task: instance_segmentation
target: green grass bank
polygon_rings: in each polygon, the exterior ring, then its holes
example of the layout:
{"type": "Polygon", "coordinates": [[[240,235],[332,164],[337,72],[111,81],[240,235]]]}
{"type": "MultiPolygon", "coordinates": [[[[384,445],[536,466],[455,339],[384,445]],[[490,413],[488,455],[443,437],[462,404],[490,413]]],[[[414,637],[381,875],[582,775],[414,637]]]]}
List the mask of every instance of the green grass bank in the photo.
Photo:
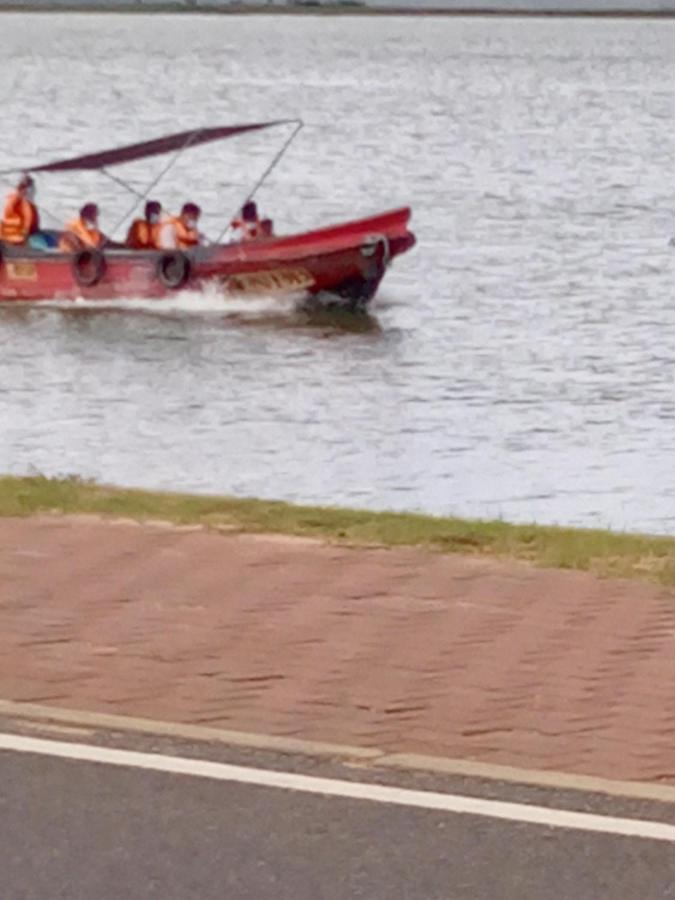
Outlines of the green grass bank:
{"type": "Polygon", "coordinates": [[[75,478],[57,479],[37,477],[0,477],[0,516],[28,516],[40,513],[87,514],[138,520],[161,520],[181,524],[198,524],[215,531],[269,533],[311,537],[358,545],[415,546],[446,553],[462,552],[525,561],[535,565],[589,571],[598,575],[637,578],[675,586],[675,538],[628,534],[597,530],[528,525],[513,525],[499,521],[477,521],[412,514],[301,506],[262,500],[204,496],[105,487],[75,478]]]}

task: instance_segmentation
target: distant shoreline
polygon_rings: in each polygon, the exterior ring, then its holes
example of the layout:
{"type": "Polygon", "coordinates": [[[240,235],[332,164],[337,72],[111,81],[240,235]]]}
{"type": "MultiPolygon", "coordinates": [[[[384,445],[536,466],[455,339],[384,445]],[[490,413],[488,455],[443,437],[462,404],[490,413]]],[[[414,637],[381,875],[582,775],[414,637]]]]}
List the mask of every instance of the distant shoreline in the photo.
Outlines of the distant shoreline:
{"type": "Polygon", "coordinates": [[[324,5],[307,3],[285,6],[230,4],[220,7],[208,6],[180,7],[171,2],[142,5],[132,2],[121,2],[103,7],[98,3],[74,2],[66,4],[52,3],[19,5],[15,4],[0,4],[0,13],[78,13],[114,15],[131,13],[141,15],[168,14],[187,15],[318,16],[428,17],[552,18],[653,19],[675,18],[675,10],[639,10],[613,9],[593,10],[569,9],[549,10],[525,8],[520,9],[504,9],[497,6],[483,9],[467,8],[440,9],[432,6],[423,8],[375,7],[352,3],[324,5]]]}

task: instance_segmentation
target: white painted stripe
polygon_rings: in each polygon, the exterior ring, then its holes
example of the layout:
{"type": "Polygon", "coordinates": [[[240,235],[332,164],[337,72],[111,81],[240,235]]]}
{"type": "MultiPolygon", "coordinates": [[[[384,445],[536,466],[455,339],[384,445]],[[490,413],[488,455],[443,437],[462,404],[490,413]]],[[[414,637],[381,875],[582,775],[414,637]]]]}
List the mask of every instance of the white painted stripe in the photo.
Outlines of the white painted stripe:
{"type": "Polygon", "coordinates": [[[675,786],[657,782],[639,782],[610,779],[593,775],[572,774],[551,770],[525,769],[467,759],[456,759],[386,751],[371,746],[367,748],[229,730],[208,726],[169,722],[41,705],[0,699],[0,716],[25,722],[43,723],[54,722],[86,729],[123,731],[155,737],[164,736],[180,740],[222,744],[232,747],[261,750],[308,757],[327,757],[342,761],[366,761],[381,767],[429,772],[441,775],[455,775],[563,790],[598,794],[675,804],[675,786]]]}
{"type": "Polygon", "coordinates": [[[0,734],[0,750],[42,755],[70,760],[124,767],[266,787],[347,799],[362,800],[451,813],[472,815],[548,827],[569,829],[670,842],[675,842],[675,826],[654,821],[620,818],[500,801],[316,777],[293,773],[251,768],[195,759],[108,748],[84,744],[46,740],[10,734],[0,734]]]}

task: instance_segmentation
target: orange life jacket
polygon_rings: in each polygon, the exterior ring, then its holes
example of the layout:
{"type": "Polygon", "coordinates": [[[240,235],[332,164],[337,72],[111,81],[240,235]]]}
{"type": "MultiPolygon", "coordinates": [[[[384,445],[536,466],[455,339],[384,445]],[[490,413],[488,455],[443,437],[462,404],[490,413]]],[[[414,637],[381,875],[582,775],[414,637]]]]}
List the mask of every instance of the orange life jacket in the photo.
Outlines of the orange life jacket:
{"type": "Polygon", "coordinates": [[[98,248],[102,246],[105,240],[103,234],[97,229],[89,229],[81,218],[77,218],[69,223],[59,243],[60,249],[71,252],[77,249],[86,248],[98,248]]]}
{"type": "Polygon", "coordinates": [[[7,199],[2,220],[0,224],[0,239],[10,244],[23,244],[29,236],[39,230],[39,216],[35,205],[16,190],[7,199]]]}
{"type": "Polygon", "coordinates": [[[261,235],[260,224],[258,220],[252,222],[243,220],[242,218],[238,217],[231,221],[231,228],[236,230],[240,233],[242,241],[255,240],[261,235]]]}
{"type": "Polygon", "coordinates": [[[189,249],[198,245],[200,241],[199,231],[195,228],[188,228],[180,216],[169,218],[168,220],[175,228],[176,243],[180,249],[189,249]]]}
{"type": "Polygon", "coordinates": [[[160,245],[160,235],[161,223],[153,224],[144,219],[136,219],[129,228],[125,244],[132,249],[145,250],[159,249],[160,245]]]}

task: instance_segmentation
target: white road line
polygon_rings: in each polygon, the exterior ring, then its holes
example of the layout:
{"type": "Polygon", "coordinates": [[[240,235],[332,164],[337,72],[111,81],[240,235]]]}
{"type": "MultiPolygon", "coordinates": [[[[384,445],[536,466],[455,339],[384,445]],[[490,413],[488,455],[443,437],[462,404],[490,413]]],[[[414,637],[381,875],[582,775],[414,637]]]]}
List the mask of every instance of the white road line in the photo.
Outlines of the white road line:
{"type": "Polygon", "coordinates": [[[620,818],[448,794],[413,790],[367,783],[350,782],[291,773],[251,768],[195,759],[107,748],[84,744],[46,740],[10,734],[0,734],[0,750],[41,755],[63,759],[154,771],[341,798],[360,800],[459,814],[465,814],[548,827],[561,828],[662,841],[675,842],[675,826],[654,821],[620,818]]]}

